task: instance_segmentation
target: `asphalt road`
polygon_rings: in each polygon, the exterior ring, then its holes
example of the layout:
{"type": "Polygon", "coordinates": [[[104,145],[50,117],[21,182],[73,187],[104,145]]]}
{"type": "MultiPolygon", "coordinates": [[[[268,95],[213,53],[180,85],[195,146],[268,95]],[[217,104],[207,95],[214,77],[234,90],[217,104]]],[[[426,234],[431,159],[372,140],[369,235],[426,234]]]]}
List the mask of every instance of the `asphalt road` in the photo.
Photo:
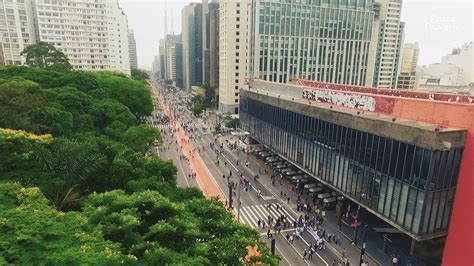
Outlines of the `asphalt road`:
{"type": "MultiPolygon", "coordinates": [[[[280,185],[278,181],[274,186],[270,180],[269,174],[264,174],[265,164],[260,160],[241,151],[230,150],[226,144],[225,136],[217,139],[211,134],[209,128],[214,128],[215,117],[209,116],[197,119],[193,117],[190,111],[186,110],[182,95],[178,94],[165,94],[166,103],[176,115],[178,121],[182,124],[190,123],[195,127],[195,131],[187,136],[192,136],[191,141],[201,157],[220,188],[228,196],[228,182],[227,177],[231,171],[232,175],[229,180],[237,184],[240,172],[252,183],[252,189],[246,191],[241,187],[240,192],[241,205],[239,210],[237,204],[238,188],[234,196],[234,210],[238,220],[258,230],[261,234],[262,239],[270,245],[267,235],[268,226],[264,229],[258,227],[257,220],[268,220],[269,215],[274,218],[283,214],[288,217],[291,222],[304,213],[296,211],[296,194],[290,191],[289,184],[280,185]],[[214,142],[218,145],[223,144],[223,152],[216,153],[216,151],[210,148],[209,144],[214,142]],[[280,193],[283,189],[291,197],[290,202],[280,197],[280,193]],[[253,178],[260,168],[259,180],[255,182],[253,178]],[[248,168],[243,164],[247,159],[249,163],[248,168]],[[261,197],[257,196],[257,191],[261,191],[261,197]],[[269,203],[273,205],[268,208],[269,203]],[[280,207],[276,208],[277,203],[280,207]]],[[[302,255],[304,250],[308,248],[309,242],[315,242],[314,236],[307,232],[303,232],[300,239],[295,239],[293,243],[289,243],[285,237],[286,233],[292,234],[293,229],[282,230],[281,235],[276,234],[276,251],[282,258],[281,265],[332,265],[333,260],[339,261],[342,259],[341,250],[331,245],[326,245],[326,249],[317,251],[311,260],[303,260],[302,255]]],[[[164,144],[162,148],[154,147],[155,150],[162,158],[172,160],[178,169],[177,180],[178,186],[185,187],[193,186],[198,187],[196,180],[187,178],[192,171],[186,161],[180,158],[182,153],[168,125],[157,125],[163,133],[164,144]]],[[[355,258],[349,258],[352,266],[357,264],[355,258]]],[[[158,109],[155,113],[161,113],[158,109]]]]}

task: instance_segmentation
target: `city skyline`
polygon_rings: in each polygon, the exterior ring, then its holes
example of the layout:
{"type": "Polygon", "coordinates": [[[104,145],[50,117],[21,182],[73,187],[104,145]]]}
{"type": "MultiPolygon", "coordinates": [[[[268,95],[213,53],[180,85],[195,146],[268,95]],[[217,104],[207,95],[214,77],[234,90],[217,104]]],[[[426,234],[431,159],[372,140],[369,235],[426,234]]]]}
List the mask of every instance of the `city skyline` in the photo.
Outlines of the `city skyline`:
{"type": "MultiPolygon", "coordinates": [[[[473,40],[473,22],[472,13],[473,3],[466,0],[447,1],[405,0],[402,4],[401,20],[405,22],[405,30],[404,43],[418,42],[420,48],[419,65],[425,65],[440,62],[443,55],[451,53],[452,49],[459,47],[473,40]]],[[[139,67],[150,69],[154,55],[158,55],[158,42],[164,35],[164,0],[118,0],[128,17],[129,27],[135,30],[137,44],[139,67]],[[148,19],[151,17],[158,19],[152,20],[148,19]],[[150,35],[150,31],[157,32],[150,35]]],[[[173,27],[175,35],[181,33],[181,10],[189,3],[196,3],[202,1],[178,0],[168,0],[166,3],[168,15],[168,29],[170,33],[173,27]],[[173,18],[173,25],[171,25],[171,18],[173,18]]]]}

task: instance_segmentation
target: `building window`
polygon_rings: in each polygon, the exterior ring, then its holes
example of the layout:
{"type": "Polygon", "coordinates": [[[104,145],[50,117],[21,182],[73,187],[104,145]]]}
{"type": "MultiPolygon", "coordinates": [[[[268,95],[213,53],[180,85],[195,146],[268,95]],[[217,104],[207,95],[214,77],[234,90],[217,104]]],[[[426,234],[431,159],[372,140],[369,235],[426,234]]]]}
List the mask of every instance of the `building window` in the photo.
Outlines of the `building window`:
{"type": "Polygon", "coordinates": [[[238,71],[237,73],[236,71],[235,76],[238,77],[239,75],[238,71]]]}
{"type": "Polygon", "coordinates": [[[235,86],[235,89],[238,90],[239,89],[238,86],[235,86]]]}
{"type": "Polygon", "coordinates": [[[239,93],[235,93],[235,96],[238,96],[239,93]]]}
{"type": "Polygon", "coordinates": [[[238,99],[235,99],[235,103],[238,103],[238,99]]]}

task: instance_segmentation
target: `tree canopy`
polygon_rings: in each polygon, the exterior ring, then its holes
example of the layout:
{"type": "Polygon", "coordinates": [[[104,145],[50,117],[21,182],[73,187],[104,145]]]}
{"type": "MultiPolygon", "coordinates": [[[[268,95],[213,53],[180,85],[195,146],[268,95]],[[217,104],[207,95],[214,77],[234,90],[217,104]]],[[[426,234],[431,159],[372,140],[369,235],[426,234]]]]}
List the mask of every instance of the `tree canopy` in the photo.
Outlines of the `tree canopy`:
{"type": "Polygon", "coordinates": [[[65,54],[58,50],[51,44],[44,42],[38,42],[40,43],[30,45],[25,48],[21,53],[21,55],[26,57],[26,65],[33,67],[47,68],[58,71],[66,71],[71,69],[72,67],[69,62],[69,60],[65,54]]]}
{"type": "Polygon", "coordinates": [[[137,123],[139,116],[150,115],[153,109],[150,91],[146,84],[115,73],[88,73],[75,71],[57,72],[52,69],[14,66],[0,69],[0,174],[0,264],[91,264],[110,265],[139,263],[147,265],[235,265],[244,264],[242,260],[248,246],[256,246],[262,254],[257,260],[272,265],[278,264],[279,258],[269,254],[266,244],[260,241],[258,232],[245,225],[236,223],[220,201],[206,199],[198,189],[176,187],[176,168],[170,161],[166,161],[148,152],[153,141],[162,141],[158,129],[137,123]]]}
{"type": "Polygon", "coordinates": [[[136,68],[131,68],[131,75],[132,79],[144,81],[148,79],[149,79],[149,77],[148,73],[143,70],[136,68]]]}

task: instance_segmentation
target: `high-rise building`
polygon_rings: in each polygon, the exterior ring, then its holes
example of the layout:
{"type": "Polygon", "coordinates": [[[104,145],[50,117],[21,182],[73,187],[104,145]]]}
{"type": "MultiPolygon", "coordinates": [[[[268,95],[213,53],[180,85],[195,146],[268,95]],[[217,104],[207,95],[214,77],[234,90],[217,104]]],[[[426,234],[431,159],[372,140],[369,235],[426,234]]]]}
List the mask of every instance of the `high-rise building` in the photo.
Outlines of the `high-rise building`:
{"type": "Polygon", "coordinates": [[[0,30],[2,34],[2,45],[4,52],[6,64],[23,64],[25,60],[21,58],[20,53],[26,46],[40,41],[52,44],[69,58],[71,64],[75,69],[84,70],[101,70],[118,71],[130,75],[130,65],[128,41],[128,21],[117,0],[83,0],[79,1],[69,0],[56,1],[48,0],[13,0],[0,3],[3,7],[0,12],[0,22],[3,18],[5,22],[0,24],[0,30]],[[6,16],[1,16],[2,12],[6,16]]]}
{"type": "Polygon", "coordinates": [[[249,59],[250,75],[256,78],[275,82],[286,83],[297,78],[345,84],[360,85],[366,85],[368,73],[372,72],[372,66],[368,64],[369,50],[371,39],[371,30],[374,19],[373,0],[355,1],[284,1],[256,0],[252,3],[249,59]]]}
{"type": "Polygon", "coordinates": [[[202,51],[201,47],[202,43],[202,29],[201,25],[202,15],[202,4],[196,3],[191,3],[184,7],[182,11],[182,36],[183,58],[183,78],[184,88],[191,89],[192,86],[202,82],[202,51]]]}
{"type": "Polygon", "coordinates": [[[34,7],[36,11],[37,24],[39,35],[39,40],[53,44],[56,48],[68,56],[71,64],[75,69],[84,70],[113,70],[128,74],[130,74],[130,65],[128,41],[128,23],[127,18],[120,7],[117,0],[84,0],[80,1],[66,0],[61,1],[41,0],[36,0],[34,7]]]}
{"type": "Polygon", "coordinates": [[[423,72],[420,84],[436,83],[436,85],[453,86],[465,86],[474,83],[474,66],[473,62],[474,58],[474,43],[472,42],[465,44],[459,48],[455,48],[450,54],[443,56],[440,63],[432,64],[422,70],[423,72]]]}
{"type": "Polygon", "coordinates": [[[152,73],[154,77],[157,77],[157,72],[159,75],[160,71],[160,56],[158,55],[159,56],[154,56],[154,59],[152,65],[152,73]]]}
{"type": "Polygon", "coordinates": [[[166,78],[166,39],[160,39],[159,44],[159,58],[160,78],[163,80],[167,79],[166,78]]]}
{"type": "Polygon", "coordinates": [[[247,61],[249,29],[249,18],[251,5],[250,0],[244,0],[240,1],[221,1],[219,9],[219,112],[224,113],[238,114],[239,104],[239,91],[245,84],[245,77],[247,73],[247,61]]]}
{"type": "Polygon", "coordinates": [[[219,78],[219,3],[215,0],[211,0],[211,3],[207,0],[202,0],[202,7],[203,11],[202,20],[202,53],[203,57],[202,66],[202,71],[203,83],[207,83],[213,87],[218,86],[219,78]]]}
{"type": "Polygon", "coordinates": [[[182,60],[182,50],[181,35],[177,35],[167,34],[165,42],[165,69],[166,67],[165,74],[166,74],[165,79],[173,82],[175,86],[180,87],[184,86],[183,85],[182,60]]]}
{"type": "Polygon", "coordinates": [[[138,68],[137,52],[136,47],[136,42],[133,29],[129,29],[128,32],[128,42],[129,46],[130,62],[130,67],[133,68],[138,68]]]}
{"type": "Polygon", "coordinates": [[[26,59],[19,55],[28,45],[36,42],[36,34],[34,26],[33,2],[30,0],[13,0],[11,1],[0,1],[0,42],[3,53],[2,56],[2,64],[8,65],[9,64],[22,65],[26,59]]]}
{"type": "Polygon", "coordinates": [[[381,88],[393,89],[397,87],[398,72],[399,68],[400,52],[403,38],[404,24],[400,20],[402,4],[402,0],[375,0],[374,8],[375,18],[372,29],[372,42],[370,56],[371,60],[375,59],[374,63],[373,84],[366,84],[370,86],[381,88]]]}
{"type": "Polygon", "coordinates": [[[417,84],[417,78],[418,76],[416,71],[417,65],[418,60],[419,48],[417,43],[407,43],[403,45],[403,48],[400,67],[400,72],[398,76],[398,84],[397,88],[402,89],[415,89],[417,84]]]}

